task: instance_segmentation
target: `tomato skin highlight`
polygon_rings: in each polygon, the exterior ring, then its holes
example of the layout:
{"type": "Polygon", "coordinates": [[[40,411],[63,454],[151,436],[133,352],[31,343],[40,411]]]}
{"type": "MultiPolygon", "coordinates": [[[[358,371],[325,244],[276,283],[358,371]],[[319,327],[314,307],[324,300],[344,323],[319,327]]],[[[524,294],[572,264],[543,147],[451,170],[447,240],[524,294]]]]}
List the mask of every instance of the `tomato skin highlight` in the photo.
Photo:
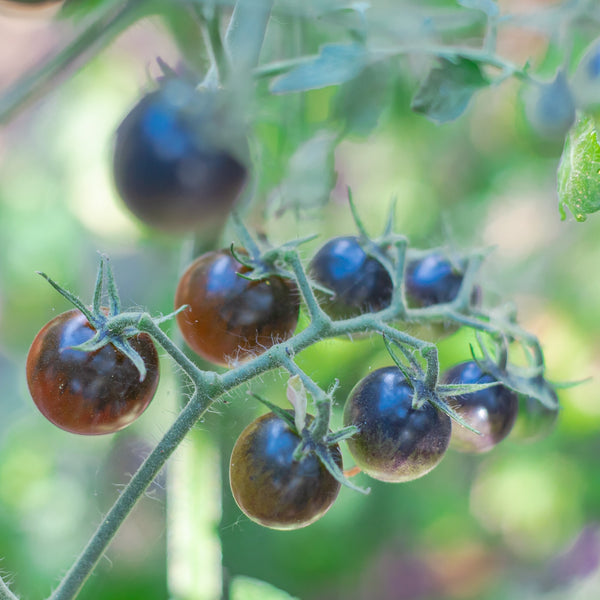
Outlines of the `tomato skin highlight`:
{"type": "Polygon", "coordinates": [[[405,277],[406,295],[410,304],[416,307],[423,307],[450,302],[455,299],[460,289],[463,278],[463,273],[457,271],[449,260],[441,254],[431,254],[419,259],[412,260],[407,264],[405,277]]]}
{"type": "Polygon", "coordinates": [[[148,370],[143,381],[139,380],[139,372],[130,359],[110,344],[91,352],[71,349],[93,337],[95,331],[81,312],[74,309],[59,315],[47,323],[36,336],[30,348],[26,363],[27,382],[33,400],[37,407],[47,419],[60,428],[76,434],[93,435],[113,433],[126,427],[142,414],[154,396],[159,380],[159,358],[152,339],[146,334],[140,334],[128,340],[132,346],[141,355],[148,370]]]}
{"type": "MultiPolygon", "coordinates": [[[[282,418],[272,413],[268,413],[249,424],[240,435],[233,449],[230,462],[230,483],[233,495],[239,507],[250,519],[263,526],[281,530],[291,530],[308,526],[323,516],[332,505],[339,493],[340,483],[332,476],[314,453],[310,453],[298,462],[293,459],[293,454],[301,439],[282,418]]],[[[342,469],[342,458],[339,446],[335,445],[330,449],[336,463],[342,469]]]]}
{"type": "Polygon", "coordinates": [[[348,439],[348,447],[359,468],[371,477],[386,482],[403,482],[419,478],[433,469],[442,459],[450,442],[451,425],[449,417],[427,402],[418,408],[412,408],[413,390],[400,370],[395,365],[375,370],[357,383],[351,392],[344,408],[344,426],[354,425],[359,429],[359,433],[348,439]]]}
{"type": "Polygon", "coordinates": [[[249,359],[277,343],[290,338],[293,334],[298,321],[300,303],[300,294],[295,284],[290,280],[275,275],[259,281],[250,281],[238,275],[250,273],[251,269],[238,262],[228,249],[206,253],[195,260],[180,278],[175,295],[175,308],[188,305],[177,317],[178,326],[186,342],[198,355],[215,364],[225,366],[249,359]]]}
{"type": "MultiPolygon", "coordinates": [[[[516,419],[518,410],[518,394],[501,384],[477,391],[452,397],[451,404],[455,411],[470,425],[482,434],[480,436],[456,423],[452,423],[452,447],[460,451],[470,453],[481,453],[489,451],[501,441],[506,438],[512,429],[516,419]]],[[[444,373],[442,382],[450,384],[478,384],[491,383],[497,380],[491,375],[482,371],[481,367],[474,361],[467,361],[454,366],[444,373]]]]}
{"type": "Polygon", "coordinates": [[[314,280],[334,292],[333,296],[317,291],[319,301],[324,311],[334,319],[350,318],[368,312],[380,311],[390,305],[393,291],[393,285],[390,275],[382,264],[375,258],[367,254],[356,236],[347,236],[332,238],[317,252],[311,261],[309,271],[314,280]]]}

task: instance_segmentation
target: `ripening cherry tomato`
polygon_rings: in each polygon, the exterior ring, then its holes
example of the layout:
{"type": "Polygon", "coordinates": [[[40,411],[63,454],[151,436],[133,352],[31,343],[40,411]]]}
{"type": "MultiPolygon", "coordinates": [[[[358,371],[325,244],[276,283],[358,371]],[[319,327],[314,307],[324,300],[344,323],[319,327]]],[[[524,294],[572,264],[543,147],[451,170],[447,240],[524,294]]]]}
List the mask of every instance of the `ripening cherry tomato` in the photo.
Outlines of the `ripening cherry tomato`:
{"type": "MultiPolygon", "coordinates": [[[[409,308],[418,308],[447,303],[455,299],[461,287],[464,273],[446,257],[438,253],[434,253],[408,262],[405,271],[405,294],[409,308]]],[[[418,325],[403,323],[397,325],[402,328],[407,328],[411,334],[423,339],[435,341],[448,336],[458,330],[459,325],[451,321],[441,321],[418,325]]],[[[471,303],[474,307],[479,304],[481,293],[480,287],[475,287],[471,296],[471,303]]]]}
{"type": "Polygon", "coordinates": [[[545,389],[548,395],[555,403],[555,407],[549,407],[541,403],[537,398],[523,394],[518,394],[518,398],[519,406],[516,421],[511,432],[511,439],[515,439],[519,441],[526,442],[536,441],[545,437],[553,430],[557,422],[560,410],[557,393],[547,381],[542,380],[541,384],[545,389]]]}
{"type": "Polygon", "coordinates": [[[144,96],[125,118],[117,130],[113,161],[115,185],[127,208],[143,222],[153,227],[171,232],[214,229],[224,222],[245,184],[247,171],[243,157],[247,151],[246,139],[240,135],[239,125],[229,117],[223,93],[207,91],[199,92],[182,80],[169,80],[161,88],[144,96]]]}
{"type": "Polygon", "coordinates": [[[375,479],[387,482],[403,482],[418,478],[429,472],[441,461],[448,447],[451,431],[450,418],[427,401],[418,408],[413,408],[413,390],[401,371],[395,365],[374,371],[361,380],[350,393],[344,409],[344,426],[355,425],[359,430],[358,434],[348,439],[348,448],[360,469],[375,479]]]}
{"type": "Polygon", "coordinates": [[[440,254],[435,253],[407,262],[405,278],[406,294],[409,305],[416,307],[422,307],[451,302],[456,298],[462,284],[464,274],[447,258],[440,254]]]}
{"type": "MultiPolygon", "coordinates": [[[[332,505],[338,494],[341,485],[327,470],[315,453],[310,453],[298,461],[294,460],[293,455],[302,438],[280,416],[269,413],[257,419],[245,428],[236,442],[230,459],[230,483],[233,495],[240,509],[252,520],[264,526],[276,529],[289,530],[304,527],[320,519],[332,505]]],[[[342,469],[342,458],[339,446],[335,445],[330,450],[337,465],[342,469]]]]}
{"type": "Polygon", "coordinates": [[[334,319],[349,318],[363,313],[379,311],[389,306],[391,301],[393,285],[390,275],[383,265],[375,258],[366,253],[356,236],[334,238],[325,244],[316,254],[310,263],[309,272],[314,280],[334,292],[333,297],[319,292],[318,296],[323,310],[334,319]]]}
{"type": "MultiPolygon", "coordinates": [[[[481,435],[476,434],[456,423],[452,423],[452,446],[461,451],[479,453],[488,451],[505,438],[510,432],[515,422],[518,408],[517,394],[502,384],[482,390],[452,397],[451,402],[452,407],[466,422],[477,430],[481,435]]],[[[482,371],[481,367],[474,361],[468,361],[451,367],[443,376],[443,382],[450,384],[478,384],[491,383],[497,381],[493,376],[482,371]]]]}
{"type": "Polygon", "coordinates": [[[297,324],[299,314],[300,294],[295,284],[290,280],[275,276],[259,281],[250,281],[240,276],[252,270],[238,262],[228,249],[206,253],[196,259],[180,278],[175,295],[175,309],[188,304],[188,308],[178,314],[177,322],[184,339],[195,352],[210,362],[224,366],[236,361],[243,361],[292,336],[297,324]]]}
{"type": "Polygon", "coordinates": [[[98,350],[89,352],[72,349],[93,337],[95,331],[81,312],[74,309],[59,315],[46,324],[36,336],[29,350],[26,365],[27,381],[31,395],[36,405],[45,417],[60,428],[73,433],[89,435],[112,433],[124,428],[140,416],[152,400],[159,381],[159,363],[157,351],[151,338],[143,333],[128,340],[143,359],[147,370],[144,380],[140,382],[140,374],[133,362],[110,343],[98,350]]]}

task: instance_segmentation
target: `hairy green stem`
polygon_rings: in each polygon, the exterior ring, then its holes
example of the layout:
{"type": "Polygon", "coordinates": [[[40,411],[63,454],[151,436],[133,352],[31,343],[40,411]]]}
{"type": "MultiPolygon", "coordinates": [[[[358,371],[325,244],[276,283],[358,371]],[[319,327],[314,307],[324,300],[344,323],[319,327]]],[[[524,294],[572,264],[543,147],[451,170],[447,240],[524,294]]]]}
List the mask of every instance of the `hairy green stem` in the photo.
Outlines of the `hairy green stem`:
{"type": "Polygon", "coordinates": [[[217,374],[211,371],[203,371],[188,358],[178,345],[173,342],[154,322],[149,314],[143,314],[138,321],[138,326],[140,330],[149,334],[157,341],[189,377],[197,390],[210,379],[211,384],[215,385],[217,381],[217,374]]]}
{"type": "Polygon", "coordinates": [[[104,47],[108,40],[120,31],[124,22],[148,0],[130,0],[116,7],[109,2],[100,15],[93,15],[76,37],[57,53],[51,56],[40,66],[35,67],[21,78],[0,97],[0,123],[7,122],[11,118],[28,103],[48,91],[57,80],[63,74],[85,55],[88,59],[104,47]]]}
{"type": "Polygon", "coordinates": [[[313,289],[309,282],[297,252],[288,252],[285,257],[286,261],[290,264],[296,278],[297,283],[306,305],[312,322],[316,322],[320,324],[326,324],[328,327],[331,323],[331,319],[326,315],[316,299],[313,289]]]}
{"type": "Polygon", "coordinates": [[[225,43],[230,55],[233,67],[236,73],[246,73],[257,66],[272,7],[274,0],[237,0],[225,37],[225,43]]]}
{"type": "Polygon", "coordinates": [[[124,489],[74,564],[51,596],[49,600],[72,600],[78,593],[123,522],[139,499],[192,427],[212,403],[213,399],[207,392],[194,395],[156,447],[152,451],[124,489]]]}
{"type": "Polygon", "coordinates": [[[7,585],[4,581],[2,577],[0,577],[0,600],[18,600],[18,597],[11,592],[7,585]]]}

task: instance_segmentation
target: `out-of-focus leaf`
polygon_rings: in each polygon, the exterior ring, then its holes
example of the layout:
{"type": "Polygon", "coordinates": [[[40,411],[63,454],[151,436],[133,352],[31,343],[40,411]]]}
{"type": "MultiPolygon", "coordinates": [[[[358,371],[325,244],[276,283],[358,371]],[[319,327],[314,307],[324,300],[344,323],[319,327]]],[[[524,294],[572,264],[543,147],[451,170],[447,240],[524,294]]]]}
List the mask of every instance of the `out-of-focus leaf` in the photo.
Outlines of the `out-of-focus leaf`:
{"type": "Polygon", "coordinates": [[[332,115],[345,122],[345,131],[350,134],[366,136],[376,127],[381,114],[385,107],[389,104],[386,100],[390,89],[391,78],[387,63],[377,63],[367,67],[356,78],[340,86],[333,102],[332,115]]]}
{"type": "Polygon", "coordinates": [[[466,8],[469,8],[479,10],[483,12],[490,17],[496,17],[499,13],[499,9],[497,4],[492,0],[458,0],[458,4],[466,8]]]}
{"type": "Polygon", "coordinates": [[[482,72],[480,67],[476,62],[462,58],[458,58],[454,61],[444,58],[439,58],[437,64],[431,69],[414,96],[410,107],[416,112],[424,114],[431,120],[438,123],[451,121],[459,117],[465,110],[473,94],[480,89],[488,85],[488,81],[482,72]]]}
{"type": "Polygon", "coordinates": [[[290,159],[286,177],[271,197],[269,202],[272,210],[278,213],[288,210],[309,209],[324,205],[329,199],[330,192],[335,183],[334,152],[337,139],[337,135],[330,131],[320,131],[313,137],[299,146],[290,159]]]}
{"type": "Polygon", "coordinates": [[[565,208],[568,208],[578,221],[585,221],[588,215],[600,210],[600,146],[596,122],[591,118],[582,116],[574,125],[567,136],[557,175],[558,185],[559,209],[564,220],[566,213],[565,208]]]}
{"type": "Polygon", "coordinates": [[[319,54],[308,62],[300,65],[289,72],[276,78],[271,85],[271,92],[278,94],[305,91],[339,84],[349,81],[358,75],[364,69],[366,53],[364,47],[356,42],[349,44],[328,44],[323,46],[319,54]]]}
{"type": "Polygon", "coordinates": [[[230,600],[297,600],[298,599],[279,589],[265,582],[260,580],[242,576],[238,576],[233,579],[230,586],[230,600]]]}

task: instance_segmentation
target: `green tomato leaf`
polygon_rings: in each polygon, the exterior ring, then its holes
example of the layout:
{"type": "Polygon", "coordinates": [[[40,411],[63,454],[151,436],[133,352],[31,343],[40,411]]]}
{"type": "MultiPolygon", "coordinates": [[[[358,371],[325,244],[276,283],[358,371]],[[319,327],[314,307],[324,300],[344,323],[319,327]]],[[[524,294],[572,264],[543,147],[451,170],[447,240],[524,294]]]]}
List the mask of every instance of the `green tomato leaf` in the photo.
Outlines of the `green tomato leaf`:
{"type": "Polygon", "coordinates": [[[353,43],[349,44],[329,44],[322,46],[320,53],[311,60],[274,79],[270,87],[272,93],[278,94],[305,91],[341,84],[352,79],[360,73],[365,65],[365,49],[361,44],[353,43]]]}
{"type": "Polygon", "coordinates": [[[497,4],[492,0],[458,0],[458,4],[466,8],[468,8],[482,11],[489,17],[496,17],[499,13],[499,9],[497,4]]]}
{"type": "Polygon", "coordinates": [[[265,582],[260,580],[242,576],[237,576],[232,581],[230,587],[230,600],[298,600],[298,599],[279,589],[265,582]]]}
{"type": "Polygon", "coordinates": [[[356,77],[350,81],[340,86],[333,100],[332,107],[332,115],[344,123],[346,134],[354,134],[366,137],[377,127],[380,116],[385,107],[389,105],[388,98],[390,93],[391,81],[389,65],[385,63],[377,63],[367,67],[356,77]]]}
{"type": "Polygon", "coordinates": [[[596,123],[591,117],[583,116],[572,126],[567,137],[557,173],[559,204],[562,219],[566,217],[565,208],[568,208],[578,221],[585,221],[588,215],[600,210],[600,146],[596,123]]]}
{"type": "Polygon", "coordinates": [[[269,208],[276,213],[281,213],[287,210],[303,210],[317,208],[327,203],[331,191],[335,183],[334,152],[337,141],[337,135],[330,131],[320,131],[313,137],[301,145],[290,158],[285,178],[269,199],[269,208]]]}
{"type": "Polygon", "coordinates": [[[476,62],[462,58],[458,58],[454,61],[444,58],[439,58],[436,65],[431,69],[414,96],[410,107],[416,112],[424,114],[431,120],[438,123],[451,121],[459,117],[465,110],[474,93],[487,85],[488,81],[482,72],[480,67],[476,62]]]}

